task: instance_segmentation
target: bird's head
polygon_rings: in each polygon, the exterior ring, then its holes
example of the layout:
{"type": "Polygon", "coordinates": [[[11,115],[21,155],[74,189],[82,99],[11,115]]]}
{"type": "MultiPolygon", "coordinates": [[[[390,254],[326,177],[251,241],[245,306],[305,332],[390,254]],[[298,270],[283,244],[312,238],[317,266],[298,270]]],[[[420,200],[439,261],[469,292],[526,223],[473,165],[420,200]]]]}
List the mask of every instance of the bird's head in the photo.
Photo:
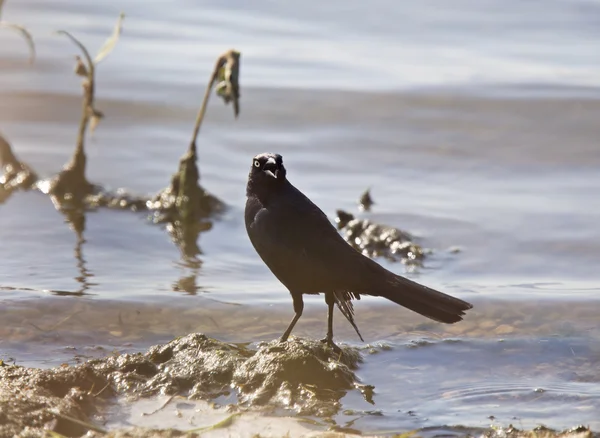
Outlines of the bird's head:
{"type": "Polygon", "coordinates": [[[272,153],[263,153],[253,157],[248,180],[247,194],[252,194],[265,199],[275,192],[278,188],[283,186],[286,180],[286,170],[283,164],[283,160],[281,155],[272,153]]]}
{"type": "Polygon", "coordinates": [[[283,164],[283,159],[281,155],[272,153],[263,153],[253,157],[250,174],[250,178],[263,184],[276,184],[285,180],[286,174],[286,170],[283,164]]]}

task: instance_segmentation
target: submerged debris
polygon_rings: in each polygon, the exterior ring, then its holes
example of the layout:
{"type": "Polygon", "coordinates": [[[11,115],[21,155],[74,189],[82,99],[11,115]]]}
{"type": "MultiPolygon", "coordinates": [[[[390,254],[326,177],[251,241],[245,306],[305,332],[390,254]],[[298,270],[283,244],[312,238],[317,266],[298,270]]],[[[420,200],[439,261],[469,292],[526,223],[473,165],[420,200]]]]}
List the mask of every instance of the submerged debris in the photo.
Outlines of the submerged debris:
{"type": "Polygon", "coordinates": [[[193,156],[182,156],[178,172],[171,178],[171,184],[145,203],[146,208],[152,212],[151,218],[154,223],[165,223],[173,242],[180,248],[183,258],[189,261],[194,261],[201,252],[197,242],[199,234],[212,228],[212,222],[208,218],[225,211],[225,204],[220,200],[206,191],[199,183],[199,176],[194,148],[193,156]]]}
{"type": "Polygon", "coordinates": [[[370,211],[371,206],[375,204],[370,194],[370,188],[368,188],[360,197],[358,202],[359,208],[362,211],[370,211]]]}
{"type": "Polygon", "coordinates": [[[0,135],[0,168],[2,172],[0,176],[0,204],[14,191],[20,189],[29,190],[37,180],[37,175],[28,165],[20,161],[14,154],[10,145],[2,135],[0,135]]]}
{"type": "Polygon", "coordinates": [[[347,242],[357,250],[370,257],[378,257],[380,256],[392,261],[396,261],[400,260],[405,263],[419,263],[428,252],[418,244],[414,242],[414,238],[408,233],[393,227],[377,224],[367,219],[357,219],[350,213],[340,210],[336,210],[336,221],[338,228],[347,242]]]}
{"type": "Polygon", "coordinates": [[[94,209],[103,207],[105,208],[135,211],[144,211],[148,209],[148,204],[151,200],[147,197],[134,195],[129,193],[123,189],[118,189],[115,191],[107,191],[98,187],[95,192],[87,196],[86,201],[87,208],[94,209]]]}
{"type": "Polygon", "coordinates": [[[600,434],[592,432],[588,427],[581,425],[562,431],[551,429],[541,425],[530,431],[522,430],[518,429],[511,425],[507,427],[494,427],[482,435],[487,438],[597,438],[600,434]]]}
{"type": "Polygon", "coordinates": [[[153,223],[165,223],[174,222],[184,218],[197,221],[223,212],[226,205],[219,199],[205,190],[198,182],[199,176],[194,153],[194,157],[182,157],[179,166],[179,171],[172,176],[171,183],[167,187],[145,202],[145,207],[153,213],[153,223]],[[192,206],[192,200],[195,201],[192,206]]]}

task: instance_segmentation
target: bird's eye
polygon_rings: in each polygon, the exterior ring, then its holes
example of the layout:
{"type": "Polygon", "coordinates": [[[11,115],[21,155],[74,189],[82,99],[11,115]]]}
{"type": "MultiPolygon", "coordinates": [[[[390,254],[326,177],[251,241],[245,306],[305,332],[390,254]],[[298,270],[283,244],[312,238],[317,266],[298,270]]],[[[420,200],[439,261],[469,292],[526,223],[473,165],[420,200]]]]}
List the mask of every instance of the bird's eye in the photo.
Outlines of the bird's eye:
{"type": "Polygon", "coordinates": [[[257,160],[254,161],[254,166],[258,168],[259,166],[260,168],[260,162],[257,160]]]}

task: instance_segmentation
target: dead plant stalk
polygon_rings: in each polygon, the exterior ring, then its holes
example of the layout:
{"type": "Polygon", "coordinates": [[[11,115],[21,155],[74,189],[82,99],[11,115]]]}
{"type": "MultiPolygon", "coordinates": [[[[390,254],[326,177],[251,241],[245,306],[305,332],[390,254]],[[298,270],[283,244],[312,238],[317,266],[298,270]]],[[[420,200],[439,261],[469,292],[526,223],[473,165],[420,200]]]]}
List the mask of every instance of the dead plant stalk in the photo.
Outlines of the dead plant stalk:
{"type": "Polygon", "coordinates": [[[239,87],[238,83],[239,73],[239,61],[240,53],[231,49],[219,56],[216,62],[209,81],[207,85],[202,103],[197,115],[188,154],[196,154],[196,141],[207,107],[212,90],[215,85],[220,79],[224,90],[221,94],[227,104],[231,99],[234,104],[234,112],[236,119],[239,113],[239,87]]]}

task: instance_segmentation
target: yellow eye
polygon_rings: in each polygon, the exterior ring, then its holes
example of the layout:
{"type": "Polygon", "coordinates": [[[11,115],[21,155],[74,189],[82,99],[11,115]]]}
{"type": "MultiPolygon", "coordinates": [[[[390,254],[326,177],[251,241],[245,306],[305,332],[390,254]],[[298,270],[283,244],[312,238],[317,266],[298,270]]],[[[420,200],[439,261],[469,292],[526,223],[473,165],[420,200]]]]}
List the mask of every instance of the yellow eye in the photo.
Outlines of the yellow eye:
{"type": "Polygon", "coordinates": [[[254,166],[258,168],[259,166],[260,168],[260,164],[258,160],[255,160],[254,162],[254,166]]]}

